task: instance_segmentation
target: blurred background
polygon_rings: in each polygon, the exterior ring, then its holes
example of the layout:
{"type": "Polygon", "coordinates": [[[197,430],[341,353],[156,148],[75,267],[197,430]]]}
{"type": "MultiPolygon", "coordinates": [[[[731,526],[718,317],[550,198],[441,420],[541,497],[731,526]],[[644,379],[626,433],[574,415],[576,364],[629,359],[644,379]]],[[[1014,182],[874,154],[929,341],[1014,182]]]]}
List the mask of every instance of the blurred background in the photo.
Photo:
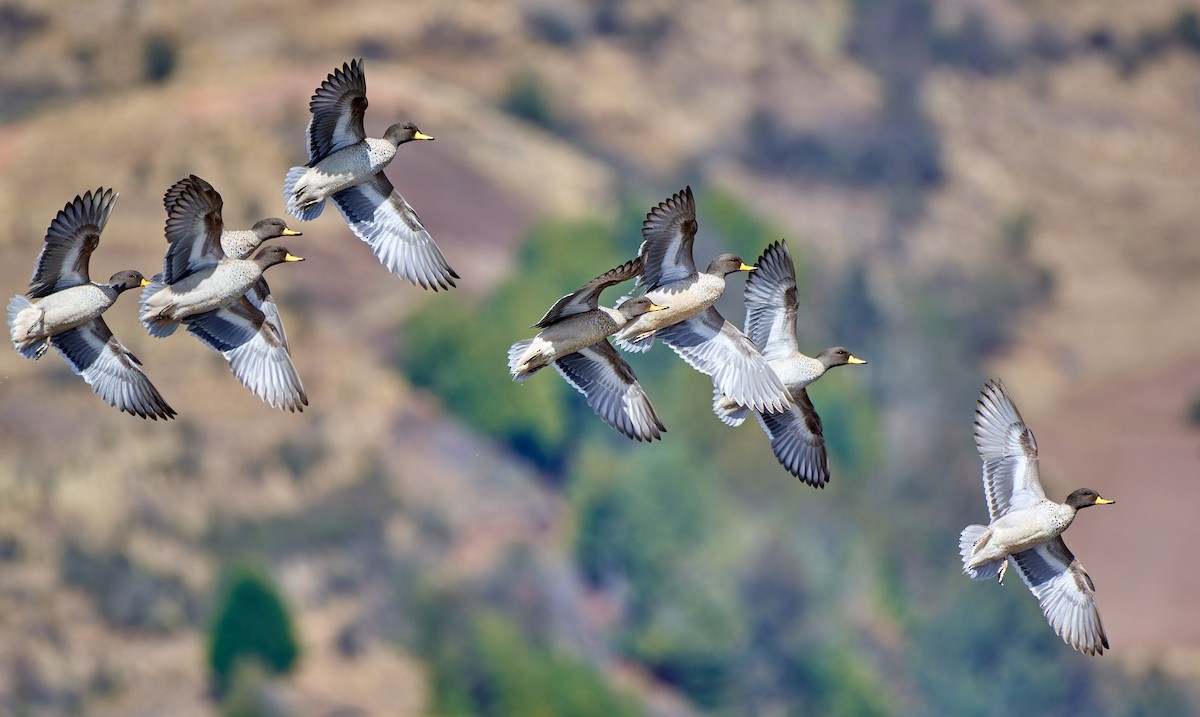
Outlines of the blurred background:
{"type": "MultiPolygon", "coordinates": [[[[71,2],[0,0],[0,283],[8,296],[24,292],[49,221],[75,195],[102,185],[122,192],[92,263],[93,279],[130,267],[154,274],[164,254],[162,192],[191,172],[222,192],[229,226],[285,213],[280,190],[287,167],[304,162],[308,97],[335,66],[366,58],[369,135],[410,119],[438,141],[405,146],[388,172],[463,278],[450,293],[425,293],[388,274],[331,207],[287,246],[310,261],[275,271],[272,284],[312,406],[301,415],[275,413],[239,386],[222,359],[185,333],[155,341],[136,323],[136,295],[122,297],[105,318],[176,410],[177,421],[149,423],[107,408],[53,351],[37,363],[0,350],[0,713],[7,715],[549,716],[1184,715],[1200,705],[1200,574],[1188,549],[1200,539],[1200,244],[1195,235],[1200,175],[1200,19],[1192,2],[875,0],[406,2],[218,0],[71,2]],[[629,358],[669,429],[660,444],[631,444],[603,425],[574,391],[550,371],[517,386],[506,374],[505,352],[558,297],[637,253],[645,211],[689,183],[700,210],[697,263],[730,249],[752,262],[770,242],[786,237],[798,265],[803,350],[845,344],[870,365],[834,371],[810,390],[825,424],[834,481],[819,492],[780,469],[758,427],[724,428],[710,412],[711,384],[664,348],[629,358]],[[1000,375],[1038,437],[1048,495],[1091,486],[1118,505],[1083,513],[1066,540],[1091,573],[1112,649],[1096,659],[1074,652],[1054,635],[1022,582],[974,583],[961,574],[956,539],[961,526],[987,518],[970,421],[980,386],[1000,375]]],[[[721,311],[740,325],[743,276],[734,276],[721,311]]]]}

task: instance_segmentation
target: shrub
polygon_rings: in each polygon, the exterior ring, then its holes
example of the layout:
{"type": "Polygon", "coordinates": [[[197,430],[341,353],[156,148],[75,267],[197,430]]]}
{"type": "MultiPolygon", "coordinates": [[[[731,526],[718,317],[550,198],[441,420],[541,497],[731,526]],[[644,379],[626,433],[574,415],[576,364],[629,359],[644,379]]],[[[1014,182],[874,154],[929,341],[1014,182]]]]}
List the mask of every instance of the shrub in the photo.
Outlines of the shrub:
{"type": "Polygon", "coordinates": [[[272,674],[284,674],[292,671],[300,654],[289,611],[277,588],[263,570],[249,563],[237,562],[226,569],[210,636],[209,661],[215,690],[218,695],[224,695],[231,684],[238,663],[247,659],[256,660],[272,674]]]}

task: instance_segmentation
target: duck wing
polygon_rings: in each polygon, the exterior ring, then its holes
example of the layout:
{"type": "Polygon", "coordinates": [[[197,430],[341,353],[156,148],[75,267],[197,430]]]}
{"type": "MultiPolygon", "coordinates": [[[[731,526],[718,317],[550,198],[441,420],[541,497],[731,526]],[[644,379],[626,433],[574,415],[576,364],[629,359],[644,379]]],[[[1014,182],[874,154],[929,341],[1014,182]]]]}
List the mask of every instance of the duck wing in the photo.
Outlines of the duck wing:
{"type": "Polygon", "coordinates": [[[82,377],[92,388],[94,392],[110,405],[122,411],[145,418],[167,420],[177,414],[165,401],[140,367],[141,362],[116,339],[101,316],[91,321],[53,336],[51,342],[70,364],[74,372],[82,377]]]}
{"type": "Polygon", "coordinates": [[[785,242],[780,241],[771,244],[757,261],[757,269],[748,275],[744,292],[746,311],[745,332],[763,354],[768,361],[789,356],[799,352],[796,334],[796,319],[798,312],[797,288],[794,265],[785,242]]]}
{"type": "Polygon", "coordinates": [[[403,277],[425,289],[447,289],[455,285],[454,279],[459,278],[424,227],[415,211],[395,189],[383,173],[379,172],[363,183],[352,186],[332,195],[333,200],[354,234],[370,245],[375,255],[392,273],[403,277]]]}
{"type": "Polygon", "coordinates": [[[801,388],[791,393],[794,404],[783,411],[775,413],[756,412],[760,424],[770,440],[772,450],[780,464],[794,476],[813,487],[822,488],[830,481],[826,448],[821,421],[805,389],[801,388]]]}
{"type": "Polygon", "coordinates": [[[591,346],[559,358],[554,363],[555,368],[566,381],[586,397],[587,403],[598,416],[614,429],[629,438],[647,442],[660,437],[666,430],[631,368],[605,338],[591,346]]]}
{"type": "Polygon", "coordinates": [[[1045,494],[1040,481],[1037,446],[1033,433],[1026,425],[1001,382],[993,379],[983,387],[975,415],[975,443],[983,463],[983,480],[990,516],[993,521],[1009,512],[1033,505],[1045,499],[1045,494]]]}
{"type": "Polygon", "coordinates": [[[644,257],[638,257],[591,280],[573,293],[561,297],[533,327],[538,328],[546,328],[566,317],[597,309],[600,293],[604,288],[640,275],[644,266],[644,257]]]}
{"type": "Polygon", "coordinates": [[[295,412],[302,411],[308,400],[293,362],[272,301],[263,304],[276,314],[276,321],[269,321],[266,313],[260,309],[246,296],[228,306],[185,319],[189,332],[223,355],[233,373],[244,386],[273,408],[295,412]]]}
{"type": "Polygon", "coordinates": [[[721,316],[714,307],[709,308],[680,322],[657,330],[656,335],[666,343],[693,368],[711,377],[715,387],[735,403],[758,411],[779,412],[791,404],[791,398],[775,373],[748,337],[721,316]]]}
{"type": "Polygon", "coordinates": [[[1037,598],[1044,614],[1057,635],[1075,649],[1090,655],[1102,654],[1109,645],[1094,598],[1094,584],[1080,562],[1059,537],[1044,544],[1013,555],[1022,579],[1037,598]]]}
{"type": "Polygon", "coordinates": [[[698,228],[694,200],[690,185],[650,210],[643,224],[642,232],[643,240],[639,250],[639,256],[645,259],[645,268],[637,283],[650,290],[687,278],[697,273],[693,257],[693,243],[698,228]]]}
{"type": "Polygon", "coordinates": [[[58,212],[48,229],[27,294],[28,298],[41,298],[64,289],[89,283],[89,262],[119,194],[100,188],[76,197],[58,212]]]}
{"type": "Polygon", "coordinates": [[[163,282],[172,284],[197,271],[214,266],[226,256],[221,245],[223,199],[210,183],[194,175],[177,181],[163,196],[167,217],[164,232],[169,245],[164,261],[163,282]]]}
{"type": "Polygon", "coordinates": [[[364,117],[367,106],[365,76],[362,59],[356,59],[332,72],[315,92],[310,101],[311,116],[306,132],[309,140],[308,153],[311,167],[338,150],[365,140],[364,117]]]}

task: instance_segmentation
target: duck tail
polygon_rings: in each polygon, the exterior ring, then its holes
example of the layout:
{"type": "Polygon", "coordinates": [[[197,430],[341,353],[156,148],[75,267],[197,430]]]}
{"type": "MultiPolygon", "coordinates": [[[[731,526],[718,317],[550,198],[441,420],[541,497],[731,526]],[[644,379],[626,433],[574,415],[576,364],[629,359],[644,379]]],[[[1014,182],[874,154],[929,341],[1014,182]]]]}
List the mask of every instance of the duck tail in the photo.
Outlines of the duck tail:
{"type": "Polygon", "coordinates": [[[157,294],[168,287],[161,280],[161,275],[157,275],[148,286],[143,288],[139,301],[139,319],[151,335],[160,338],[171,335],[179,325],[179,322],[162,317],[164,306],[150,306],[149,301],[157,294]]]}
{"type": "Polygon", "coordinates": [[[748,411],[746,407],[737,404],[723,394],[720,389],[714,386],[713,393],[713,411],[721,422],[729,426],[739,426],[745,421],[748,411]]]}
{"type": "Polygon", "coordinates": [[[964,528],[960,535],[959,546],[964,572],[974,580],[995,579],[1007,557],[973,567],[969,566],[974,555],[976,546],[979,542],[990,534],[988,527],[983,525],[973,524],[964,528]]]}
{"type": "Polygon", "coordinates": [[[322,212],[325,204],[324,199],[304,208],[296,195],[296,187],[301,178],[307,174],[309,168],[305,166],[295,166],[290,168],[285,177],[284,190],[284,196],[286,203],[287,211],[301,221],[310,221],[316,219],[322,212]]]}
{"type": "Polygon", "coordinates": [[[525,380],[538,370],[549,364],[539,352],[526,356],[533,342],[532,338],[515,342],[508,351],[508,366],[514,380],[520,382],[525,380]]]}
{"type": "Polygon", "coordinates": [[[45,352],[45,337],[41,337],[39,332],[31,332],[39,314],[34,305],[29,299],[20,295],[12,297],[7,307],[8,324],[10,329],[10,336],[14,347],[24,358],[37,359],[45,352]]]}

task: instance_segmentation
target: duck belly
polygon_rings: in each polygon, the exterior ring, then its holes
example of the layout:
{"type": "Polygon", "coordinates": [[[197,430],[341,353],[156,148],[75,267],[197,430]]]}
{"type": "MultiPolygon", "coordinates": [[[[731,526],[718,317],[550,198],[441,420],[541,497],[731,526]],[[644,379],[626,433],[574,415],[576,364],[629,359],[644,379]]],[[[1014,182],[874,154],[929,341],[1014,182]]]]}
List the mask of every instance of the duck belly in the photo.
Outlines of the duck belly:
{"type": "Polygon", "coordinates": [[[157,308],[159,317],[177,321],[226,306],[244,295],[261,276],[261,271],[253,261],[234,261],[219,265],[212,269],[192,274],[154,294],[143,303],[152,315],[157,308]]]}
{"type": "Polygon", "coordinates": [[[395,155],[395,147],[386,141],[370,139],[344,148],[333,153],[310,168],[297,182],[293,191],[293,197],[302,205],[319,202],[344,189],[363,182],[385,167],[395,155]]]}
{"type": "Polygon", "coordinates": [[[1059,536],[1070,524],[1075,514],[1069,507],[1046,501],[1027,508],[1010,512],[994,521],[988,526],[989,536],[977,548],[968,567],[976,567],[1043,544],[1059,536]]]}
{"type": "Polygon", "coordinates": [[[724,279],[705,274],[700,274],[694,277],[669,284],[645,293],[656,305],[668,307],[663,310],[645,313],[625,326],[620,334],[621,338],[630,338],[681,322],[705,310],[715,304],[723,293],[725,285],[724,279]]]}
{"type": "Polygon", "coordinates": [[[618,328],[618,324],[609,316],[598,311],[568,317],[554,324],[538,334],[529,349],[546,358],[547,363],[590,346],[605,338],[618,328]]]}
{"type": "Polygon", "coordinates": [[[98,286],[90,284],[67,288],[36,301],[33,308],[28,308],[18,313],[14,319],[13,332],[15,341],[19,327],[25,337],[36,336],[43,339],[79,326],[92,320],[99,316],[112,304],[114,297],[110,297],[98,286]]]}

